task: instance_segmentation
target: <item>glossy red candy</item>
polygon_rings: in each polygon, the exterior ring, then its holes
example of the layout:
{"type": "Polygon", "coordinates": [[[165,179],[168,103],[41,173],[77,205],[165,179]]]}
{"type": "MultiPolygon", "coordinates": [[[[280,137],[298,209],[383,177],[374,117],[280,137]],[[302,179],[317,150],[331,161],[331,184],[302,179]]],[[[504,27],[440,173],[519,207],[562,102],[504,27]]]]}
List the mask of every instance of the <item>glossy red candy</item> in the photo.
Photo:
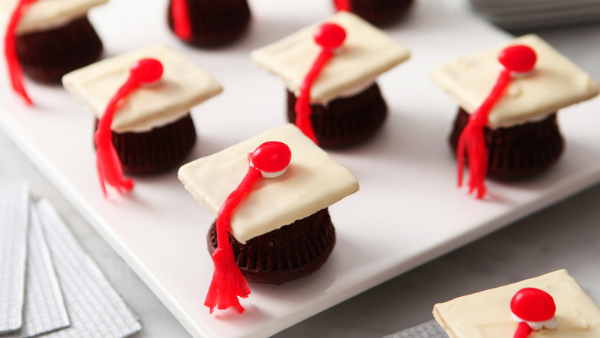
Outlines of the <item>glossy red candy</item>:
{"type": "Polygon", "coordinates": [[[264,143],[255,150],[252,154],[252,165],[259,170],[267,172],[278,172],[284,170],[289,165],[291,158],[291,150],[285,143],[274,141],[264,143]]]}
{"type": "Polygon", "coordinates": [[[137,61],[133,63],[130,69],[130,75],[133,80],[143,84],[146,83],[151,83],[157,81],[162,77],[163,71],[163,66],[161,62],[155,59],[150,58],[146,58],[137,61]]]}
{"type": "Polygon", "coordinates": [[[508,69],[515,72],[528,72],[532,70],[537,60],[537,56],[534,50],[530,47],[523,45],[515,45],[504,49],[499,56],[499,60],[502,65],[508,69]]]}
{"type": "Polygon", "coordinates": [[[315,42],[320,46],[327,49],[335,49],[341,46],[344,41],[346,37],[346,33],[344,29],[340,26],[336,24],[330,23],[325,23],[318,28],[314,35],[315,42]]]}
{"type": "Polygon", "coordinates": [[[556,312],[556,306],[554,300],[551,295],[544,291],[536,288],[524,288],[518,292],[511,300],[510,307],[513,314],[526,321],[533,322],[540,322],[549,320],[553,318],[556,312]]]}

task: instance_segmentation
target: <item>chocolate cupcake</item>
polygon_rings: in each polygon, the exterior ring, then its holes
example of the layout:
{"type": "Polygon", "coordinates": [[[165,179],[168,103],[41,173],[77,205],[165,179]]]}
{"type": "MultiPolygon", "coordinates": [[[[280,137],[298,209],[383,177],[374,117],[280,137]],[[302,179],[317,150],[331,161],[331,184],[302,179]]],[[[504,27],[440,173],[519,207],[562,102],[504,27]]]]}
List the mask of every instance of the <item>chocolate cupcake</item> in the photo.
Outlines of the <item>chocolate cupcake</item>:
{"type": "Polygon", "coordinates": [[[182,161],[196,143],[196,132],[190,113],[191,108],[220,93],[223,89],[211,76],[185,57],[162,45],[155,45],[98,62],[68,74],[63,79],[64,87],[94,113],[96,120],[96,146],[100,132],[110,134],[107,138],[118,157],[123,171],[130,174],[151,174],[171,169],[182,161]],[[154,60],[161,72],[155,74],[151,67],[143,72],[130,67],[146,59],[154,60]],[[115,93],[122,93],[124,87],[130,86],[135,77],[140,78],[127,93],[126,97],[116,98],[115,93]],[[157,81],[147,84],[150,75],[157,76],[157,81]],[[110,119],[104,122],[109,130],[101,131],[104,118],[110,119]],[[116,108],[116,112],[107,113],[110,107],[116,108]],[[114,102],[120,102],[118,107],[114,102]]]}
{"type": "Polygon", "coordinates": [[[468,160],[471,179],[471,190],[478,190],[478,197],[482,199],[485,192],[483,181],[486,173],[492,177],[503,179],[516,179],[538,174],[550,167],[559,159],[565,145],[557,123],[556,114],[559,109],[593,98],[599,94],[599,86],[596,81],[537,36],[527,35],[486,51],[463,57],[435,68],[432,73],[433,79],[456,99],[460,107],[450,139],[451,148],[457,154],[459,161],[468,160]]]}
{"type": "MultiPolygon", "coordinates": [[[[325,262],[333,250],[336,239],[335,229],[331,221],[328,209],[324,208],[312,215],[284,226],[278,229],[253,238],[242,244],[235,239],[232,234],[228,232],[228,239],[232,246],[235,259],[240,270],[248,282],[262,284],[274,284],[278,285],[307,276],[318,270],[325,262]]],[[[207,234],[207,243],[209,254],[213,254],[218,245],[215,221],[207,234]]]]}
{"type": "Polygon", "coordinates": [[[249,26],[251,15],[247,0],[170,0],[167,15],[169,28],[175,33],[175,35],[190,45],[198,47],[210,47],[232,42],[242,36],[249,26]]]}
{"type": "Polygon", "coordinates": [[[364,141],[376,133],[384,123],[387,113],[387,106],[375,81],[378,76],[408,59],[410,55],[409,51],[383,32],[354,14],[342,11],[326,21],[326,23],[308,27],[282,40],[252,52],[251,56],[255,64],[280,77],[286,84],[288,91],[288,118],[322,147],[343,147],[364,141]]]}
{"type": "Polygon", "coordinates": [[[394,22],[401,18],[406,13],[413,3],[413,0],[333,0],[335,6],[338,11],[347,11],[352,12],[360,16],[366,20],[376,25],[386,25],[394,22]]]}
{"type": "Polygon", "coordinates": [[[16,34],[13,48],[23,72],[32,79],[41,83],[59,83],[63,75],[71,71],[85,66],[98,60],[102,51],[102,44],[96,32],[88,20],[87,13],[91,8],[105,3],[109,0],[77,0],[73,1],[38,1],[22,8],[17,7],[17,1],[3,1],[0,7],[0,12],[11,13],[13,22],[9,23],[7,34],[16,34]]]}
{"type": "Polygon", "coordinates": [[[243,310],[236,296],[244,297],[250,294],[246,282],[280,284],[309,275],[321,268],[329,256],[335,244],[335,232],[327,207],[358,190],[358,182],[350,172],[332,159],[291,123],[255,137],[217,153],[184,165],[179,171],[179,177],[187,190],[213,214],[218,217],[207,236],[208,248],[215,263],[215,272],[205,306],[222,309],[233,306],[239,310],[243,310]],[[235,281],[221,279],[226,270],[235,281]],[[227,282],[235,285],[224,286],[227,282]],[[223,262],[225,256],[228,262],[223,262]]]}
{"type": "MultiPolygon", "coordinates": [[[[196,143],[197,137],[195,127],[193,121],[189,112],[185,116],[163,126],[155,127],[145,132],[139,132],[131,131],[118,133],[113,131],[112,136],[112,141],[115,149],[120,159],[124,172],[133,175],[154,174],[166,171],[181,163],[196,143]]],[[[99,121],[97,117],[95,120],[95,131],[97,131],[99,121]]]]}
{"type": "MultiPolygon", "coordinates": [[[[337,98],[325,105],[321,104],[311,104],[312,111],[311,120],[319,145],[325,148],[338,148],[357,143],[369,138],[377,132],[383,124],[387,116],[388,109],[377,84],[373,83],[370,87],[355,96],[337,98]]],[[[295,108],[297,100],[296,96],[288,90],[287,95],[287,115],[289,122],[295,122],[297,117],[295,108]]]]}
{"type": "MultiPolygon", "coordinates": [[[[558,160],[564,149],[564,141],[558,126],[556,113],[552,113],[539,121],[535,121],[510,127],[493,129],[486,126],[484,130],[485,145],[488,150],[488,164],[487,177],[506,180],[519,179],[534,175],[547,169],[558,160]]],[[[470,114],[460,108],[450,136],[450,143],[453,153],[457,153],[459,137],[468,123],[470,114]]]]}

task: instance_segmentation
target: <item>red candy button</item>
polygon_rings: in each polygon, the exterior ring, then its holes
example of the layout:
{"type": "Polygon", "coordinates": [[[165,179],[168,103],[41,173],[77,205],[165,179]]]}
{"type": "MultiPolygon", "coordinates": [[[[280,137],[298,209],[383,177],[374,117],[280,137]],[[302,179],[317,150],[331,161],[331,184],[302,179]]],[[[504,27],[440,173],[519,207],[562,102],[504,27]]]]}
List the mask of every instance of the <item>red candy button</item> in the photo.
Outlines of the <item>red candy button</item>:
{"type": "Polygon", "coordinates": [[[324,48],[332,50],[337,48],[341,46],[344,41],[346,37],[346,33],[344,29],[338,25],[330,23],[327,23],[320,26],[317,30],[314,35],[315,42],[320,46],[324,48]]]}
{"type": "Polygon", "coordinates": [[[535,51],[531,48],[527,46],[523,45],[516,45],[507,48],[502,51],[499,56],[499,61],[503,66],[512,71],[517,72],[528,72],[532,70],[536,62],[537,58],[535,51]]]}
{"type": "Polygon", "coordinates": [[[151,83],[157,81],[162,77],[163,71],[163,66],[160,61],[155,59],[147,58],[139,60],[132,64],[130,71],[130,75],[134,81],[144,84],[151,83]]]}
{"type": "Polygon", "coordinates": [[[511,300],[510,306],[512,313],[521,319],[530,322],[540,322],[549,320],[553,318],[556,312],[556,305],[551,295],[544,291],[534,288],[524,288],[518,292],[511,300]]]}
{"type": "Polygon", "coordinates": [[[274,141],[264,143],[255,150],[251,155],[252,165],[259,170],[272,173],[282,171],[289,165],[291,158],[291,150],[285,143],[274,141]]]}

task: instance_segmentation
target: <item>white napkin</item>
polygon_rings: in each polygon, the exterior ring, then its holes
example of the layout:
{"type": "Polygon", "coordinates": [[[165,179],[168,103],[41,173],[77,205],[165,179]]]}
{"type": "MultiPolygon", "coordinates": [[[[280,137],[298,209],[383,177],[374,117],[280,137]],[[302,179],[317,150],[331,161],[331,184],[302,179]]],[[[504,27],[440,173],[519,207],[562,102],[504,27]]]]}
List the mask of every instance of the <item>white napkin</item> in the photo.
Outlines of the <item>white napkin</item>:
{"type": "Polygon", "coordinates": [[[383,337],[384,338],[449,338],[444,331],[435,320],[432,320],[421,324],[398,332],[394,334],[383,337]]]}
{"type": "Polygon", "coordinates": [[[28,241],[27,278],[25,291],[25,301],[23,315],[23,326],[16,337],[24,338],[31,337],[65,328],[70,325],[69,319],[63,296],[49,251],[45,241],[41,224],[36,212],[31,205],[30,209],[30,223],[28,241]]]}
{"type": "Polygon", "coordinates": [[[119,338],[126,337],[141,330],[141,326],[136,317],[112,287],[95,264],[79,245],[48,201],[43,201],[33,204],[30,200],[27,185],[0,190],[0,336],[7,338],[47,337],[56,338],[119,338]]]}
{"type": "Polygon", "coordinates": [[[28,190],[26,186],[20,186],[0,190],[0,334],[10,333],[20,329],[23,321],[23,309],[25,289],[25,280],[27,249],[27,235],[29,211],[29,201],[28,190]]]}
{"type": "Polygon", "coordinates": [[[77,338],[81,337],[100,338],[120,338],[129,336],[141,330],[141,326],[136,317],[109,283],[97,266],[79,245],[53,207],[48,201],[43,200],[34,205],[40,217],[46,238],[64,294],[71,321],[71,327],[43,336],[50,338],[77,338]]]}

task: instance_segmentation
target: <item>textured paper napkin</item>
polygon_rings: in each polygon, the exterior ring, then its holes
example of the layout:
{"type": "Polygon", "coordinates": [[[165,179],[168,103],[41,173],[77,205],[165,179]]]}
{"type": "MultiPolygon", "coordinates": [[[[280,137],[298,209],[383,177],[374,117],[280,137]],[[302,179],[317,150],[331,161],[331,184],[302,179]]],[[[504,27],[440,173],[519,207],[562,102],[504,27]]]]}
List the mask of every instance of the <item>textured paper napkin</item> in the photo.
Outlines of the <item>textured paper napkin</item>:
{"type": "Polygon", "coordinates": [[[444,331],[435,320],[432,320],[421,324],[398,332],[394,334],[383,337],[384,338],[449,338],[444,331]]]}
{"type": "Polygon", "coordinates": [[[23,185],[16,187],[12,187],[0,190],[0,334],[9,333],[21,329],[23,321],[23,309],[25,290],[25,282],[27,247],[27,235],[29,212],[29,198],[27,186],[23,185]]]}
{"type": "Polygon", "coordinates": [[[43,227],[46,240],[52,256],[60,284],[63,291],[71,322],[71,327],[43,336],[49,338],[77,338],[81,337],[100,338],[120,338],[129,336],[141,330],[141,326],[136,317],[112,287],[94,262],[79,245],[59,216],[54,208],[48,201],[42,200],[35,205],[43,227]]]}
{"type": "Polygon", "coordinates": [[[38,215],[30,201],[30,207],[30,221],[28,239],[28,251],[25,296],[25,300],[23,312],[23,324],[20,332],[9,337],[17,337],[21,338],[32,337],[51,332],[68,327],[70,323],[62,292],[55,272],[53,263],[43,233],[42,227],[38,215]]]}

